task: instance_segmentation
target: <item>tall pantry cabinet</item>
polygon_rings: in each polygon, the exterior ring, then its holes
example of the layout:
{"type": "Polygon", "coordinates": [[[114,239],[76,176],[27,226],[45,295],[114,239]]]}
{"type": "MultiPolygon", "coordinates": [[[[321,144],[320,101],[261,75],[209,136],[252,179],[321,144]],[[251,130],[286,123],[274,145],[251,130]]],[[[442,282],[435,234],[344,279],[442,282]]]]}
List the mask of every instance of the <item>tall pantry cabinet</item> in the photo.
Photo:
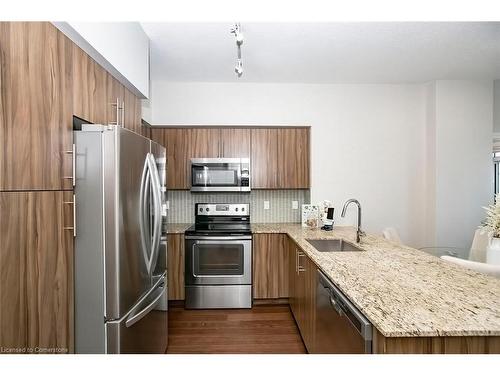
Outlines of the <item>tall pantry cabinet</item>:
{"type": "Polygon", "coordinates": [[[73,352],[73,242],[72,123],[73,115],[94,123],[111,123],[120,112],[120,122],[128,128],[141,133],[147,133],[141,126],[140,101],[84,52],[49,22],[0,22],[0,335],[0,346],[4,351],[64,353],[73,352]],[[121,112],[109,106],[117,100],[122,102],[121,112]]]}

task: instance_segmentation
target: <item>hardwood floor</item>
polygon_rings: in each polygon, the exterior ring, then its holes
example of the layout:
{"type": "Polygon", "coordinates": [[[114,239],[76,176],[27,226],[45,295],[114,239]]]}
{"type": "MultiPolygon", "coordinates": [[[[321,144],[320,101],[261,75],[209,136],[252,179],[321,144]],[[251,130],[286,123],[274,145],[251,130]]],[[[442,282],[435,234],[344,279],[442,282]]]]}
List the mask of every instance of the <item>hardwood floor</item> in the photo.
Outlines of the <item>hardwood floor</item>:
{"type": "Polygon", "coordinates": [[[232,353],[265,353],[296,354],[307,353],[288,305],[264,305],[262,306],[255,306],[251,309],[217,310],[186,310],[180,307],[171,307],[169,313],[169,337],[168,354],[193,353],[215,354],[232,353]]]}

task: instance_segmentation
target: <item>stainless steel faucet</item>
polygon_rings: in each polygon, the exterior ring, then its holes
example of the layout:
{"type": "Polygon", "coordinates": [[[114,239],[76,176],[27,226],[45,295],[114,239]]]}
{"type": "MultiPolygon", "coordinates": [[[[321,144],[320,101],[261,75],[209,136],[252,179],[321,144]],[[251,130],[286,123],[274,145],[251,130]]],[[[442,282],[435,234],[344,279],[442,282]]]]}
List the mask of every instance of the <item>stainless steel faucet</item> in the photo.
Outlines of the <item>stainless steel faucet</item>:
{"type": "Polygon", "coordinates": [[[359,243],[360,241],[360,237],[365,235],[365,234],[361,229],[361,216],[362,218],[361,211],[361,206],[358,200],[354,199],[349,199],[344,203],[341,215],[342,218],[344,218],[346,213],[347,207],[352,203],[356,204],[358,208],[358,218],[357,225],[356,238],[356,242],[359,243]]]}

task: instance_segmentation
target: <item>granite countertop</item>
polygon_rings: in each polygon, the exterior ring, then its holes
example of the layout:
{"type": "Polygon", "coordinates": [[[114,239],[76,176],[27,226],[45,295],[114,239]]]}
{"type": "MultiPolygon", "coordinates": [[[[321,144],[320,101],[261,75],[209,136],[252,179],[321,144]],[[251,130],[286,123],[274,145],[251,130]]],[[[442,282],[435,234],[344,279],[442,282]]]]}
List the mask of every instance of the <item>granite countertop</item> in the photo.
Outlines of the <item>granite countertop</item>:
{"type": "Polygon", "coordinates": [[[335,227],[331,233],[315,229],[302,228],[300,224],[257,224],[252,224],[252,233],[287,233],[329,278],[360,310],[383,335],[388,337],[429,336],[500,336],[500,280],[441,260],[420,250],[394,244],[378,236],[368,235],[362,238],[360,246],[365,251],[361,252],[329,253],[319,252],[305,239],[326,239],[341,238],[351,242],[355,242],[355,227],[335,227]]]}

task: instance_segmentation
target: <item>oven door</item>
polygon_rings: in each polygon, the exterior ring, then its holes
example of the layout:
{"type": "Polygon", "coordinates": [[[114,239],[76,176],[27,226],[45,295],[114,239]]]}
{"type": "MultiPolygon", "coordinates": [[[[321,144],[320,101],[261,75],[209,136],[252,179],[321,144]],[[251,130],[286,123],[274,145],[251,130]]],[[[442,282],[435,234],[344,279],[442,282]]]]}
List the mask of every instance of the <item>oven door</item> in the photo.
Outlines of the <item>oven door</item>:
{"type": "Polygon", "coordinates": [[[185,245],[185,255],[186,259],[185,268],[185,279],[186,285],[212,285],[251,284],[251,265],[252,261],[251,250],[251,236],[243,236],[235,237],[231,236],[223,237],[196,237],[186,237],[185,245]]]}
{"type": "Polygon", "coordinates": [[[191,159],[191,191],[241,191],[241,159],[237,158],[206,158],[204,159],[191,159]]]}

